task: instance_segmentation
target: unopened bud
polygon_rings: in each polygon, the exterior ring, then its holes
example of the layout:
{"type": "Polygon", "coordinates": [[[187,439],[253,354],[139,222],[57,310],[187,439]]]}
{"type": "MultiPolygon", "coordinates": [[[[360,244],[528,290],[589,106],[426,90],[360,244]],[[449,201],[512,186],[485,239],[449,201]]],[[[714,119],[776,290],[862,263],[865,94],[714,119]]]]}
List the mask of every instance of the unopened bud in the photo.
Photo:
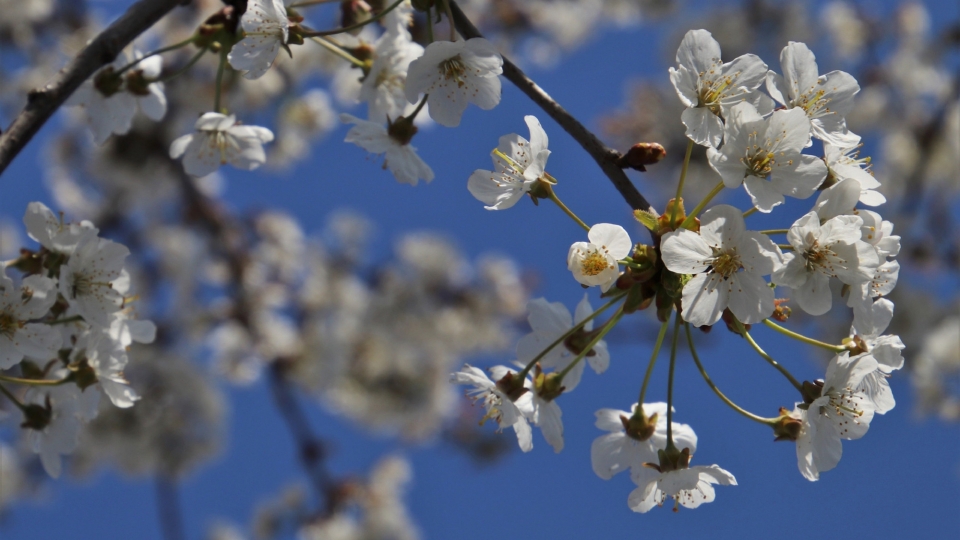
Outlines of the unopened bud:
{"type": "Polygon", "coordinates": [[[638,143],[633,146],[624,154],[619,158],[618,165],[623,168],[631,168],[641,171],[646,171],[646,165],[652,165],[662,160],[666,155],[666,150],[660,143],[638,143]]]}
{"type": "Polygon", "coordinates": [[[661,234],[678,229],[685,220],[687,216],[684,207],[682,197],[678,201],[675,199],[670,199],[667,204],[664,213],[659,216],[658,223],[661,234]],[[676,206],[676,216],[672,219],[674,211],[674,206],[676,206]]]}

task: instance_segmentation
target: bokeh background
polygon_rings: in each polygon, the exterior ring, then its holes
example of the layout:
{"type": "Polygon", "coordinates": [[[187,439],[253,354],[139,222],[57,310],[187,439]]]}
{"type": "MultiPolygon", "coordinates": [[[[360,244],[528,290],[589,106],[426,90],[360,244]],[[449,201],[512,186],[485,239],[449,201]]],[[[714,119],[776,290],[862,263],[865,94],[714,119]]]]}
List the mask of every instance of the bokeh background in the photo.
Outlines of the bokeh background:
{"type": "MultiPolygon", "coordinates": [[[[20,439],[16,409],[0,403],[0,536],[15,540],[62,538],[163,538],[177,507],[186,538],[354,538],[320,526],[321,501],[303,467],[303,452],[277,399],[277,379],[320,441],[318,463],[348,491],[367,484],[364,501],[343,513],[351,519],[383,519],[365,538],[616,538],[661,535],[721,538],[805,538],[820,534],[869,538],[951,537],[960,531],[960,275],[960,5],[956,2],[745,2],[476,0],[462,4],[481,28],[563,106],[620,151],[641,140],[663,143],[669,158],[631,179],[659,207],[673,191],[685,146],[679,105],[666,74],[684,31],[706,27],[721,44],[726,61],[750,51],[779,71],[778,51],[789,41],[804,41],[816,52],[821,73],[840,68],[855,75],[862,87],[848,125],[860,135],[889,203],[878,209],[903,238],[893,331],[906,342],[906,367],[890,379],[898,407],[874,421],[864,439],[845,442],[842,463],[812,484],[799,475],[793,443],[774,443],[770,432],[744,420],[715,399],[684,350],[677,368],[676,420],[692,425],[700,438],[695,464],[717,464],[735,474],[739,486],[717,488],[717,501],[693,511],[632,513],[625,503],[633,485],[624,474],[604,482],[589,467],[596,409],[628,408],[637,393],[658,325],[649,311],[628,317],[610,334],[611,368],[599,376],[587,370],[578,389],[561,398],[567,448],[556,455],[537,432],[532,453],[519,453],[511,431],[497,435],[443,375],[466,361],[481,366],[510,362],[515,340],[527,330],[522,304],[539,296],[574,307],[584,294],[564,266],[569,244],[584,239],[581,229],[548,202],[535,207],[527,199],[506,212],[489,212],[464,189],[471,171],[490,167],[489,152],[503,133],[526,133],[523,115],[537,115],[550,137],[549,171],[559,180],[558,195],[588,223],[620,223],[636,242],[650,238],[587,154],[505,79],[502,102],[489,113],[469,107],[458,129],[424,125],[413,143],[437,175],[431,184],[400,185],[365,151],[342,142],[346,130],[335,114],[366,111],[349,101],[351,72],[307,43],[256,83],[231,78],[226,103],[249,123],[270,126],[278,135],[265,168],[250,173],[227,168],[188,189],[177,165],[164,159],[166,148],[212,101],[213,56],[200,62],[191,74],[167,84],[172,110],[160,125],[145,122],[97,149],[75,111],[60,112],[0,178],[0,260],[31,244],[19,220],[28,202],[39,200],[75,219],[92,219],[108,235],[132,247],[143,313],[161,326],[157,344],[131,350],[130,379],[145,396],[135,417],[103,416],[89,428],[63,479],[48,480],[20,439]],[[237,233],[225,239],[211,233],[204,208],[237,233]],[[233,252],[246,253],[243,286],[231,282],[233,252]],[[365,375],[329,366],[343,360],[364,364],[365,375]],[[329,329],[353,315],[362,330],[329,329]],[[246,327],[231,320],[246,308],[246,327]]],[[[43,81],[129,1],[0,0],[0,124],[7,125],[23,103],[25,91],[43,81]]],[[[735,336],[719,328],[698,338],[705,366],[722,390],[747,409],[768,417],[796,400],[789,385],[735,336]]],[[[803,380],[821,377],[829,356],[760,328],[753,333],[767,351],[803,380]]],[[[180,9],[144,40],[155,45],[177,41],[222,5],[205,0],[180,9]]],[[[839,309],[820,319],[796,316],[790,324],[830,342],[846,335],[850,312],[839,309]]],[[[772,214],[749,217],[755,229],[787,227],[813,203],[792,200],[772,214]]],[[[687,198],[696,201],[717,181],[700,148],[695,149],[687,198]]],[[[327,5],[305,13],[318,29],[337,25],[327,5]]],[[[649,396],[665,400],[666,360],[655,371],[649,396]]],[[[745,194],[729,192],[722,201],[747,209],[745,194]]],[[[598,290],[586,291],[596,307],[598,290]]]]}

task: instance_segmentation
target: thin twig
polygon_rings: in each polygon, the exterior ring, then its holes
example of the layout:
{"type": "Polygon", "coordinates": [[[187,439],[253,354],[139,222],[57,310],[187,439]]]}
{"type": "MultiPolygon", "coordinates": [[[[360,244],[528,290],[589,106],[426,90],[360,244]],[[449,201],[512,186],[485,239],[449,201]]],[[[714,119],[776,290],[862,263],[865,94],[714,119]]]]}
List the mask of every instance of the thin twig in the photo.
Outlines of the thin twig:
{"type": "Polygon", "coordinates": [[[324,500],[328,514],[332,512],[337,504],[336,485],[324,467],[325,449],[324,442],[315,436],[308,420],[297,401],[293,390],[284,374],[282,361],[272,363],[270,370],[270,385],[277,408],[294,438],[298,451],[298,457],[305,472],[310,479],[318,496],[324,500]]]}
{"type": "Polygon", "coordinates": [[[102,67],[112,62],[126,46],[184,0],[141,0],[129,8],[123,15],[91,41],[58,75],[54,81],[29,93],[27,104],[23,110],[0,136],[0,175],[4,171],[57,109],[92,75],[102,67]]]}
{"type": "MultiPolygon", "coordinates": [[[[503,76],[514,84],[549,115],[591,155],[627,203],[634,209],[652,211],[653,207],[631,182],[617,162],[622,157],[621,153],[608,147],[595,135],[562,107],[520,69],[507,58],[503,56],[503,76]]],[[[450,0],[449,3],[457,31],[466,39],[484,37],[463,12],[454,0],[450,0]]]]}
{"type": "Polygon", "coordinates": [[[178,487],[176,481],[161,473],[155,478],[155,493],[159,520],[164,540],[185,540],[185,536],[181,512],[178,487]]]}

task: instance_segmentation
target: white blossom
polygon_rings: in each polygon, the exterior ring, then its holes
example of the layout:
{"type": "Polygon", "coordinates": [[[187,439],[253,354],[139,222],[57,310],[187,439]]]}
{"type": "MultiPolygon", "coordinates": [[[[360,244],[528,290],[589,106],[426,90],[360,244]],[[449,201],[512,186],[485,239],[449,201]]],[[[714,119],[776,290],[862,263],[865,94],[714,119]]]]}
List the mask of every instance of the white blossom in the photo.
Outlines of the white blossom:
{"type": "Polygon", "coordinates": [[[40,202],[30,202],[27,207],[23,220],[29,236],[49,250],[61,253],[70,254],[81,241],[88,237],[96,236],[99,231],[88,221],[82,221],[78,223],[64,223],[62,215],[56,216],[47,206],[40,202]]]}
{"type": "Polygon", "coordinates": [[[59,292],[79,314],[89,323],[109,328],[111,315],[120,310],[124,302],[124,293],[128,285],[129,277],[123,270],[125,259],[130,254],[129,249],[122,245],[106,239],[92,237],[81,243],[67,262],[60,268],[59,283],[59,292]]]}
{"type": "Polygon", "coordinates": [[[824,142],[824,158],[830,175],[837,181],[852,179],[858,183],[860,188],[859,197],[860,202],[869,206],[877,206],[885,203],[886,199],[877,189],[881,184],[873,175],[869,169],[870,159],[857,157],[860,146],[858,136],[856,136],[857,143],[850,146],[842,147],[824,142]]]}
{"type": "MultiPolygon", "coordinates": [[[[642,411],[648,417],[657,414],[655,429],[649,438],[642,441],[635,438],[625,431],[624,423],[634,415],[637,409],[636,403],[632,404],[630,412],[612,409],[601,409],[596,412],[596,428],[610,432],[595,439],[591,446],[591,461],[594,472],[601,478],[610,480],[614,475],[629,469],[637,473],[644,468],[644,463],[658,463],[658,451],[667,448],[667,404],[662,402],[644,403],[642,411]]],[[[688,448],[691,454],[696,452],[697,436],[689,425],[673,422],[672,433],[677,448],[688,448]]]]}
{"type": "Polygon", "coordinates": [[[875,412],[871,401],[863,391],[858,389],[864,377],[877,369],[877,360],[868,356],[851,357],[845,352],[830,360],[820,396],[806,406],[798,405],[790,416],[801,420],[801,428],[796,443],[799,470],[810,481],[818,481],[820,472],[828,471],[837,465],[842,455],[842,439],[856,439],[862,437],[868,429],[875,412]]]}
{"type": "MultiPolygon", "coordinates": [[[[58,478],[62,468],[61,455],[72,453],[76,449],[82,423],[95,417],[100,395],[98,391],[90,390],[83,392],[74,383],[50,386],[31,386],[24,397],[25,404],[45,408],[49,416],[42,427],[28,429],[27,434],[32,450],[39,455],[44,468],[51,477],[58,478]]],[[[50,374],[50,380],[62,380],[71,373],[65,369],[60,369],[50,374]]]]}
{"type": "Polygon", "coordinates": [[[895,402],[887,379],[893,371],[901,369],[904,363],[901,351],[906,347],[897,335],[883,335],[892,319],[895,305],[888,300],[882,298],[875,301],[866,309],[862,309],[850,331],[850,335],[862,352],[854,357],[869,356],[876,361],[877,369],[864,375],[857,389],[863,392],[870,400],[876,413],[883,414],[894,408],[895,402]]]}
{"type": "Polygon", "coordinates": [[[346,135],[345,142],[352,142],[374,154],[384,154],[384,164],[391,172],[399,182],[416,186],[421,178],[427,182],[433,181],[434,174],[431,168],[417,155],[415,147],[392,136],[388,129],[379,123],[363,120],[352,115],[345,113],[340,116],[342,122],[346,123],[355,124],[346,135]]]}
{"type": "MultiPolygon", "coordinates": [[[[410,34],[401,24],[396,22],[392,25],[388,22],[388,29],[374,45],[375,57],[368,73],[363,79],[359,92],[360,101],[368,103],[368,119],[373,122],[393,121],[412,112],[415,106],[407,100],[405,90],[408,70],[411,62],[423,55],[424,50],[422,46],[412,40],[410,34]]],[[[387,17],[397,12],[396,8],[387,17]]]]}
{"type": "Polygon", "coordinates": [[[147,117],[155,121],[161,120],[166,113],[167,103],[162,82],[148,82],[159,78],[162,71],[162,57],[155,55],[144,59],[139,51],[134,50],[132,54],[125,51],[121,53],[111,65],[94,75],[80,86],[67,102],[67,106],[79,106],[84,108],[90,124],[96,144],[101,145],[113,134],[123,135],[129,132],[134,118],[138,110],[142,111],[147,117]],[[101,87],[107,84],[98,84],[99,77],[110,78],[115,76],[120,77],[117,88],[106,95],[101,87]],[[115,71],[123,68],[136,60],[140,61],[125,74],[113,75],[115,71]]]}
{"type": "Polygon", "coordinates": [[[171,145],[169,154],[172,159],[183,157],[184,170],[192,176],[201,177],[213,173],[222,165],[228,163],[240,169],[255,170],[267,160],[262,144],[272,141],[274,137],[270,130],[263,127],[238,124],[235,117],[213,112],[209,112],[202,115],[195,124],[195,133],[184,135],[174,140],[171,145]]]}
{"type": "Polygon", "coordinates": [[[771,71],[767,74],[766,87],[772,98],[789,109],[797,108],[803,111],[811,120],[810,128],[813,136],[831,144],[845,148],[855,146],[860,138],[848,130],[846,125],[845,116],[852,108],[854,95],[859,92],[860,86],[851,74],[841,71],[833,71],[821,76],[814,55],[804,43],[790,42],[781,52],[780,59],[783,76],[771,71]]]}
{"type": "Polygon", "coordinates": [[[618,225],[602,223],[593,226],[588,232],[589,242],[577,242],[572,245],[568,253],[567,260],[568,268],[579,283],[589,286],[600,286],[602,291],[606,292],[618,278],[620,273],[618,261],[631,253],[633,245],[626,230],[618,225]]]}
{"type": "Polygon", "coordinates": [[[112,338],[107,331],[99,329],[91,329],[75,344],[71,357],[72,362],[86,361],[89,367],[93,369],[100,387],[115,406],[122,408],[130,408],[140,397],[136,391],[129,386],[129,382],[124,377],[123,370],[128,362],[126,351],[121,342],[112,338]]]}
{"type": "Polygon", "coordinates": [[[564,446],[562,412],[556,400],[545,400],[535,392],[531,390],[533,411],[531,418],[533,423],[540,428],[542,434],[545,439],[557,453],[561,452],[564,446]]]}
{"type": "Polygon", "coordinates": [[[822,224],[817,212],[809,212],[792,225],[787,234],[787,240],[794,247],[794,251],[783,254],[784,265],[772,275],[772,281],[779,285],[790,287],[794,292],[793,297],[804,311],[813,315],[822,315],[830,310],[832,303],[832,294],[829,286],[830,278],[835,277],[847,285],[856,286],[871,279],[880,263],[875,250],[871,245],[861,240],[862,219],[856,216],[842,215],[827,220],[822,224]]]}
{"type": "MultiPolygon", "coordinates": [[[[512,427],[516,433],[520,447],[525,452],[532,450],[532,431],[526,416],[532,416],[532,406],[530,392],[525,392],[514,401],[500,390],[496,384],[481,369],[465,364],[461,371],[451,374],[451,382],[458,384],[468,384],[474,387],[467,392],[475,402],[481,402],[486,409],[484,420],[491,418],[497,422],[499,431],[505,427],[512,427]]],[[[498,366],[490,371],[505,374],[511,370],[502,366],[498,366]]]]}
{"type": "Polygon", "coordinates": [[[774,111],[769,117],[763,118],[754,106],[748,103],[740,103],[730,108],[724,128],[724,146],[719,150],[708,148],[707,154],[711,167],[721,176],[726,187],[734,189],[743,184],[753,203],[762,212],[768,213],[776,206],[784,202],[784,195],[804,199],[811,196],[826,177],[827,168],[823,161],[813,156],[800,154],[802,149],[809,139],[810,122],[801,110],[774,111]]]}
{"type": "Polygon", "coordinates": [[[26,356],[45,362],[56,357],[61,344],[61,335],[52,327],[44,323],[28,322],[44,317],[57,299],[56,285],[53,280],[37,275],[29,276],[23,279],[20,287],[15,286],[12,280],[0,271],[0,370],[9,369],[18,363],[26,356]]]}
{"type": "Polygon", "coordinates": [[[405,92],[409,103],[416,103],[420,94],[428,94],[429,116],[438,123],[448,127],[457,127],[468,103],[474,103],[484,110],[490,110],[501,101],[501,83],[499,77],[502,72],[503,59],[494,45],[481,37],[464,41],[436,41],[428,45],[422,56],[411,63],[407,75],[405,92]]]}
{"type": "Polygon", "coordinates": [[[674,498],[674,511],[678,511],[678,505],[691,509],[696,508],[702,504],[711,502],[716,498],[713,484],[726,485],[737,485],[736,479],[732,474],[716,465],[683,468],[665,472],[647,468],[635,470],[630,477],[638,487],[628,497],[628,504],[634,512],[645,513],[655,506],[661,506],[669,498],[674,498]]]}
{"type": "Polygon", "coordinates": [[[241,18],[240,22],[244,32],[242,40],[235,44],[228,55],[228,61],[234,69],[241,71],[246,79],[257,79],[264,75],[273,63],[281,47],[287,42],[290,26],[283,0],[248,0],[246,10],[241,18]]]}
{"type": "Polygon", "coordinates": [[[548,149],[548,137],[537,118],[531,115],[524,117],[530,131],[530,141],[517,134],[511,134],[500,137],[498,146],[491,154],[496,171],[476,170],[468,179],[468,189],[477,199],[486,204],[485,208],[489,210],[500,210],[512,207],[522,196],[528,192],[545,173],[545,166],[550,153],[548,149]]]}
{"type": "Polygon", "coordinates": [[[686,136],[698,144],[711,147],[719,147],[724,135],[722,118],[727,116],[729,107],[746,100],[766,112],[772,110],[772,100],[756,91],[766,78],[767,66],[757,55],[745,54],[727,63],[722,63],[720,46],[707,30],[691,30],[686,33],[676,55],[678,67],[669,69],[671,81],[680,99],[686,107],[680,118],[686,127],[686,136]]]}
{"type": "MultiPolygon", "coordinates": [[[[574,324],[582,321],[592,314],[593,311],[586,294],[576,308],[576,317],[571,317],[570,311],[560,302],[549,303],[543,298],[531,300],[527,306],[529,312],[528,321],[533,331],[519,340],[517,347],[517,358],[520,363],[525,364],[531,361],[557,339],[573,328],[574,324]]],[[[590,338],[585,334],[593,329],[595,321],[591,320],[586,323],[580,331],[552,349],[539,360],[541,367],[557,370],[565,369],[579,353],[575,346],[585,347],[590,338]]],[[[579,383],[586,363],[598,374],[603,373],[609,365],[609,354],[606,342],[601,339],[583,359],[574,366],[563,378],[563,385],[566,392],[572,391],[579,383]]]]}
{"type": "Polygon", "coordinates": [[[683,287],[681,303],[683,319],[695,326],[709,326],[717,322],[728,307],[741,322],[748,324],[756,323],[769,316],[774,311],[774,292],[762,278],[777,269],[782,261],[782,255],[776,245],[766,236],[758,232],[746,230],[741,211],[729,205],[717,205],[702,214],[699,234],[686,229],[670,232],[663,237],[661,251],[664,263],[670,271],[682,274],[695,274],[683,287]]]}

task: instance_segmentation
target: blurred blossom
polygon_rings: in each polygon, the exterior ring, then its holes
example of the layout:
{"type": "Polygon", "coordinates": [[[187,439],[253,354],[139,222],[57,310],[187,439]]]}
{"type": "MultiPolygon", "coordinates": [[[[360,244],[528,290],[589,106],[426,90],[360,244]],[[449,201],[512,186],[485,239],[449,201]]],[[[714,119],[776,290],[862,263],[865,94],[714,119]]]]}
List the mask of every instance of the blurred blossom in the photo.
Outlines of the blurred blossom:
{"type": "Polygon", "coordinates": [[[835,53],[840,60],[852,61],[858,59],[862,54],[867,39],[868,29],[867,24],[859,17],[856,7],[849,2],[841,1],[833,1],[824,6],[821,16],[822,23],[826,28],[836,48],[835,53]]]}
{"type": "Polygon", "coordinates": [[[223,396],[201,371],[182,358],[142,348],[132,350],[132,359],[125,372],[132,387],[143,397],[134,407],[123,409],[109,406],[108,400],[102,400],[100,415],[85,427],[81,437],[81,444],[74,456],[73,465],[78,474],[87,474],[97,466],[109,464],[128,474],[138,476],[160,474],[178,478],[186,475],[219,452],[224,434],[226,407],[223,396]]]}
{"type": "Polygon", "coordinates": [[[935,414],[945,421],[960,422],[960,317],[954,316],[942,320],[924,339],[919,353],[913,359],[912,381],[918,397],[917,411],[922,414],[935,414]]]}

